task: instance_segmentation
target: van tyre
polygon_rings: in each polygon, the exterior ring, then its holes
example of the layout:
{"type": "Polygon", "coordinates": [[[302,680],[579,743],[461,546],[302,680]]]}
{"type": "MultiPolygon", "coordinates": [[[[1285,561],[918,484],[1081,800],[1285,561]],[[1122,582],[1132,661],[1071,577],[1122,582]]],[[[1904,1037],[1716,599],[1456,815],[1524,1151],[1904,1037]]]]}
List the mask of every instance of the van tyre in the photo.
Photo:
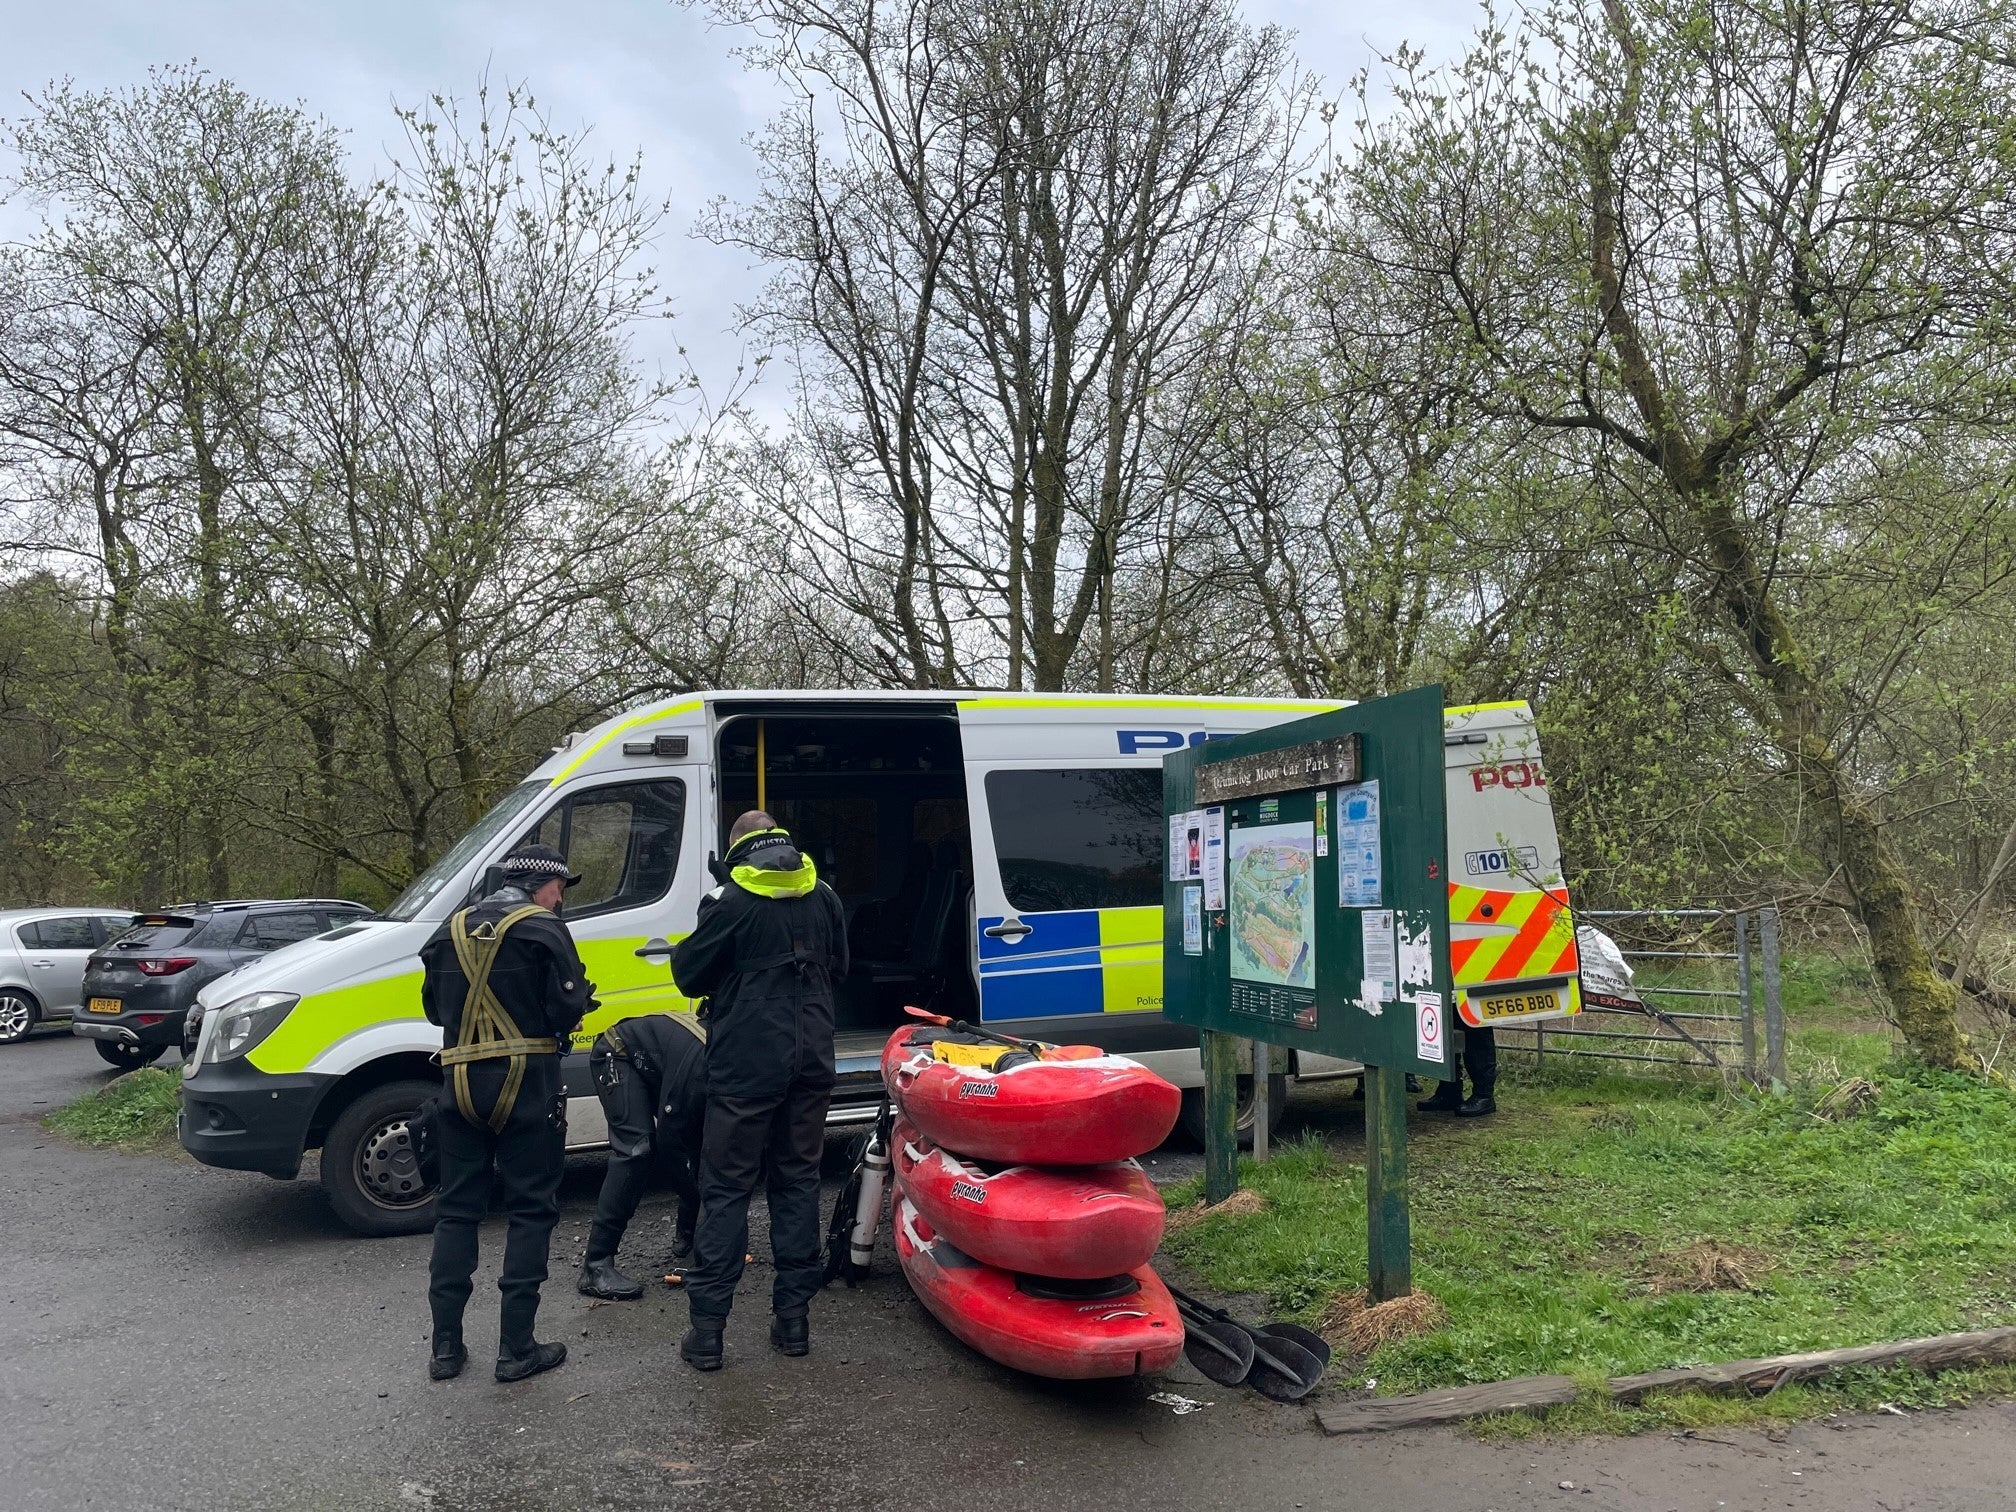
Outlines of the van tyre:
{"type": "MultiPolygon", "coordinates": [[[[1207,1135],[1204,1088],[1184,1089],[1178,1119],[1178,1129],[1199,1148],[1204,1147],[1207,1135]]],[[[1253,1146],[1254,1112],[1251,1075],[1238,1077],[1238,1102],[1236,1116],[1237,1143],[1240,1149],[1249,1149],[1253,1146]]],[[[1268,1125],[1270,1140],[1283,1121],[1287,1091],[1287,1078],[1284,1073],[1269,1076],[1268,1093],[1268,1125]]]]}
{"type": "Polygon", "coordinates": [[[428,1232],[434,1227],[436,1187],[422,1178],[410,1126],[422,1102],[437,1094],[437,1083],[404,1079],[364,1091],[339,1113],[323,1140],[320,1167],[322,1185],[337,1216],[349,1227],[365,1236],[380,1237],[428,1232]]]}
{"type": "Polygon", "coordinates": [[[135,1070],[152,1064],[166,1054],[167,1047],[163,1045],[142,1046],[121,1041],[93,1040],[94,1047],[101,1058],[111,1065],[123,1071],[135,1070]]]}
{"type": "Polygon", "coordinates": [[[40,1018],[39,1006],[33,997],[19,989],[0,990],[0,1044],[12,1044],[26,1038],[33,1029],[40,1018]]]}

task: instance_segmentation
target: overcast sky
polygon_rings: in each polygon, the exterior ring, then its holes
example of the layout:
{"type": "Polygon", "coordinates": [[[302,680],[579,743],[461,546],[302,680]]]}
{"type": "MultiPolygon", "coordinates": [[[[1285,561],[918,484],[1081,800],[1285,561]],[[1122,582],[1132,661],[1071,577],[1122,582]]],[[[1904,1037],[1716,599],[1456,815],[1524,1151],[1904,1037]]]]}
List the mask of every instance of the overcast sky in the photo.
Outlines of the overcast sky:
{"type": "MultiPolygon", "coordinates": [[[[590,125],[602,151],[623,156],[641,148],[648,185],[673,201],[658,264],[678,310],[677,330],[710,393],[727,387],[740,347],[733,311],[761,282],[745,254],[714,247],[689,235],[696,213],[715,196],[746,197],[755,168],[746,140],[775,108],[776,92],[730,56],[734,35],[708,26],[696,11],[659,0],[61,0],[9,0],[0,51],[0,87],[9,117],[22,112],[21,96],[65,75],[94,88],[138,82],[150,64],[195,61],[255,94],[304,104],[346,132],[354,155],[377,165],[397,135],[390,103],[415,103],[434,90],[467,94],[486,67],[494,79],[526,80],[563,129],[590,125]]],[[[1435,60],[1452,55],[1479,13],[1475,0],[1421,0],[1405,9],[1354,0],[1254,0],[1247,14],[1294,29],[1302,61],[1338,92],[1352,73],[1403,40],[1424,46],[1435,60]]],[[[19,205],[0,205],[0,239],[18,239],[34,224],[19,205]]],[[[653,334],[646,354],[667,361],[669,338],[653,334]]]]}

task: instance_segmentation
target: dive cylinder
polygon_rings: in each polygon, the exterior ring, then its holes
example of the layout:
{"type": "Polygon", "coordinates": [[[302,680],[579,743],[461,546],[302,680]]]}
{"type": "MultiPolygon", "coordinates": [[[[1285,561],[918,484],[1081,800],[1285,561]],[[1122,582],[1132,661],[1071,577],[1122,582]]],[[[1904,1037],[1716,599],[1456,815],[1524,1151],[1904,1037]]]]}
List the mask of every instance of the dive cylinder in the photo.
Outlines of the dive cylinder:
{"type": "Polygon", "coordinates": [[[887,1119],[877,1123],[864,1152],[861,1186],[849,1239],[849,1257],[851,1265],[864,1276],[871,1265],[878,1227],[891,1172],[887,1119]]]}

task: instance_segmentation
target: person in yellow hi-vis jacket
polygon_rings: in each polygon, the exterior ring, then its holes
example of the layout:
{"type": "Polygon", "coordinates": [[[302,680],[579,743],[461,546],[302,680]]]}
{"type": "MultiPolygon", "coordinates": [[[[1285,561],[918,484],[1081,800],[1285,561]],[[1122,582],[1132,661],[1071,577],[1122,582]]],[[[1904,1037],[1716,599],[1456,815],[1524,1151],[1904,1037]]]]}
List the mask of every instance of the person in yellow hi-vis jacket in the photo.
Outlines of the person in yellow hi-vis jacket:
{"type": "Polygon", "coordinates": [[[503,863],[505,884],[479,902],[452,915],[422,948],[424,1012],[445,1033],[441,1059],[445,1083],[435,1121],[441,1179],[430,1269],[429,1299],[433,1325],[430,1377],[439,1381],[458,1376],[467,1358],[462,1325],[478,1254],[477,1229],[486,1212],[493,1176],[502,1189],[508,1226],[499,1285],[501,1301],[496,1380],[517,1381],[562,1364],[566,1346],[536,1342],[533,1329],[559,1207],[558,1192],[564,1166],[566,1104],[558,1061],[572,1031],[596,1002],[571,936],[558,917],[565,889],[579,881],[557,850],[530,844],[513,851],[503,863]]]}

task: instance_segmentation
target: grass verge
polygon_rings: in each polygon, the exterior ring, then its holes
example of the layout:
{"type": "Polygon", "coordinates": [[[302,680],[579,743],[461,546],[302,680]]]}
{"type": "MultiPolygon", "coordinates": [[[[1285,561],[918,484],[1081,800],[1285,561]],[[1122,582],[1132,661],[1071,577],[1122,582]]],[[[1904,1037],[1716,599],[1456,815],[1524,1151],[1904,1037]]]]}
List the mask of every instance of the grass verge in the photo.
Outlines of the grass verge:
{"type": "Polygon", "coordinates": [[[173,1072],[150,1067],[130,1072],[74,1100],[45,1118],[44,1126],[76,1142],[90,1147],[142,1151],[161,1149],[174,1142],[180,1078],[173,1072]]]}
{"type": "MultiPolygon", "coordinates": [[[[1392,1393],[1560,1371],[1588,1381],[1680,1364],[1837,1347],[2016,1321],[2016,1094],[1953,1076],[1869,1065],[1872,1047],[1842,1035],[1819,1058],[1854,1065],[1874,1089],[1844,1109],[1823,1107],[1824,1083],[1778,1098],[1740,1096],[1712,1086],[1598,1075],[1520,1079],[1503,1087],[1500,1117],[1478,1125],[1417,1121],[1411,1151],[1416,1283],[1447,1308],[1445,1327],[1378,1345],[1337,1381],[1392,1393]]],[[[1282,1313],[1314,1322],[1337,1294],[1365,1285],[1365,1173],[1353,1154],[1315,1137],[1283,1147],[1273,1162],[1241,1173],[1267,1199],[1261,1212],[1205,1216],[1170,1235],[1167,1247],[1220,1291],[1265,1294],[1282,1313]]],[[[1765,1401],[1677,1396],[1629,1410],[1588,1401],[1495,1432],[1747,1422],[1885,1402],[1919,1405],[2016,1390],[2016,1371],[1982,1369],[1935,1379],[1883,1371],[1782,1391],[1765,1401]]],[[[1198,1194],[1177,1188],[1172,1207],[1198,1194]]]]}

